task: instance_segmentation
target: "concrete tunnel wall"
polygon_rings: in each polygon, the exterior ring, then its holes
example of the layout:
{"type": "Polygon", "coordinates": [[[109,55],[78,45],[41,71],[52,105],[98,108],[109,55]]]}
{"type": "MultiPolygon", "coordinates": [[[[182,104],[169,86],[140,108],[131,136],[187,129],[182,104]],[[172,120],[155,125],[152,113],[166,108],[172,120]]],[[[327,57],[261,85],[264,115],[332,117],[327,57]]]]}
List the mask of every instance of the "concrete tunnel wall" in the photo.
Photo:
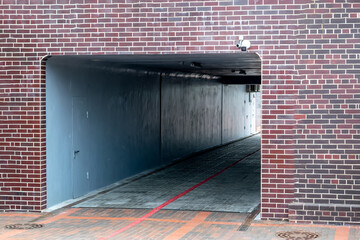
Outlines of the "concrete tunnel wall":
{"type": "Polygon", "coordinates": [[[245,85],[223,85],[215,80],[178,77],[113,69],[106,69],[105,67],[91,68],[78,64],[68,64],[54,57],[48,60],[46,69],[47,119],[47,206],[49,207],[66,200],[83,195],[90,191],[94,190],[148,169],[167,164],[176,159],[180,159],[193,153],[236,140],[256,132],[256,100],[260,101],[259,94],[250,94],[245,91],[245,85]],[[74,160],[74,150],[81,150],[74,160]],[[80,179],[82,184],[75,186],[80,179]],[[76,119],[80,116],[80,124],[76,119]]]}

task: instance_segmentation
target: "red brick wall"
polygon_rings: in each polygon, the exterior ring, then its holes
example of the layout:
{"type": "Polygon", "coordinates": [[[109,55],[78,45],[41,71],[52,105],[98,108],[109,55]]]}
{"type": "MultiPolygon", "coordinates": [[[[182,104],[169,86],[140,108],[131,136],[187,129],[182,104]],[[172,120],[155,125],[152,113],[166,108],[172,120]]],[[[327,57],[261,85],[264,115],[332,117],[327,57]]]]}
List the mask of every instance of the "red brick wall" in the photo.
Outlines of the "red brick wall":
{"type": "Polygon", "coordinates": [[[302,48],[299,52],[299,63],[296,68],[301,78],[301,88],[296,104],[300,107],[296,110],[299,120],[296,127],[295,156],[294,201],[289,205],[289,217],[291,221],[307,223],[327,223],[342,224],[347,223],[360,224],[360,100],[360,84],[359,80],[360,72],[360,1],[316,1],[316,4],[311,4],[303,10],[304,18],[299,21],[300,29],[299,33],[298,44],[302,48]]]}
{"type": "Polygon", "coordinates": [[[69,54],[142,54],[236,52],[235,42],[241,34],[252,43],[251,52],[258,52],[262,59],[262,130],[262,218],[267,219],[288,219],[292,221],[321,222],[360,222],[358,218],[351,218],[351,214],[360,214],[359,207],[359,155],[359,109],[360,5],[356,0],[220,0],[216,1],[164,0],[0,0],[0,206],[1,210],[38,211],[46,208],[45,68],[40,59],[48,55],[69,54]],[[348,208],[353,203],[353,209],[348,208]]]}

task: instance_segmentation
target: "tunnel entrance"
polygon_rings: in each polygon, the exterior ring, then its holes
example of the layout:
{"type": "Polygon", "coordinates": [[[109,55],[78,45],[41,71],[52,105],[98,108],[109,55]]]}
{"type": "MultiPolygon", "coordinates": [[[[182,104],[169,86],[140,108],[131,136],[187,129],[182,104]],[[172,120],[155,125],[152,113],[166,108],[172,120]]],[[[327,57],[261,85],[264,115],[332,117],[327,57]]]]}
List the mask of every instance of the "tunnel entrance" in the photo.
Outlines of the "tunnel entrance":
{"type": "MultiPolygon", "coordinates": [[[[46,63],[47,181],[47,206],[50,207],[67,200],[83,196],[92,191],[136,175],[144,181],[149,174],[144,174],[168,165],[174,165],[165,171],[157,171],[149,181],[153,184],[167,184],[171,189],[164,187],[164,192],[154,191],[155,195],[165,196],[218,171],[232,161],[260,145],[260,136],[248,137],[260,131],[260,94],[256,86],[260,84],[261,62],[257,54],[251,53],[232,54],[141,55],[97,56],[51,56],[46,63]],[[179,182],[179,177],[190,180],[186,184],[179,182]],[[205,152],[204,151],[224,145],[224,147],[205,152]],[[192,156],[200,151],[204,154],[192,156]]],[[[82,206],[109,207],[150,208],[164,200],[148,194],[150,186],[140,181],[121,189],[120,192],[125,200],[119,200],[118,195],[107,195],[108,201],[99,200],[98,197],[82,206]],[[136,205],[134,201],[134,193],[139,194],[142,204],[136,205]],[[128,201],[130,205],[111,205],[116,198],[118,202],[128,201]]],[[[200,206],[211,205],[213,210],[231,211],[231,204],[225,208],[227,199],[220,199],[217,204],[205,201],[196,207],[211,210],[200,206]]],[[[252,163],[260,167],[260,152],[247,160],[243,166],[249,173],[252,163]]],[[[233,182],[223,179],[228,185],[239,183],[242,170],[233,168],[233,182]]],[[[194,196],[199,199],[207,189],[194,196]]],[[[221,177],[215,185],[222,187],[221,177]]],[[[250,184],[252,180],[248,179],[243,183],[250,184]]]]}

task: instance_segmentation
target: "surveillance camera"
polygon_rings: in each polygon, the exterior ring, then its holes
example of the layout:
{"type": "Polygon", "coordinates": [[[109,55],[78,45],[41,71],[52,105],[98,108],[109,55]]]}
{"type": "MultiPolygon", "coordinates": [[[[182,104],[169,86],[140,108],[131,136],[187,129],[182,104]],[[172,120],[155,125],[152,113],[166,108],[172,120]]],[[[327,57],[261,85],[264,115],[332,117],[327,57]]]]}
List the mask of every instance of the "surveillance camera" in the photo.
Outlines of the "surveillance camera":
{"type": "Polygon", "coordinates": [[[249,49],[251,45],[250,41],[246,40],[240,40],[236,43],[236,47],[241,49],[241,51],[247,51],[247,49],[249,49]]]}

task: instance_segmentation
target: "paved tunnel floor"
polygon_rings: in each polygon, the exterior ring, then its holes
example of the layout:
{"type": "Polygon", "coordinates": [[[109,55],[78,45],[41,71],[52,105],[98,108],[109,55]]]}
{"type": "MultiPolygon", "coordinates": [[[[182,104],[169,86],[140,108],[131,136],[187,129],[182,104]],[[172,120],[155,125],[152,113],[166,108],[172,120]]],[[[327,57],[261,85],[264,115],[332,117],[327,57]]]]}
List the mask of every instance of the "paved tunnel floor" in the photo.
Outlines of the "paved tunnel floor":
{"type": "MultiPolygon", "coordinates": [[[[201,154],[190,158],[152,174],[118,187],[106,193],[95,196],[74,206],[76,208],[94,208],[98,207],[105,208],[142,209],[153,209],[192,187],[260,148],[260,135],[256,135],[201,154]]],[[[260,151],[257,152],[242,160],[238,163],[195,189],[161,209],[180,210],[216,211],[223,212],[250,212],[260,204],[260,151]]]]}

